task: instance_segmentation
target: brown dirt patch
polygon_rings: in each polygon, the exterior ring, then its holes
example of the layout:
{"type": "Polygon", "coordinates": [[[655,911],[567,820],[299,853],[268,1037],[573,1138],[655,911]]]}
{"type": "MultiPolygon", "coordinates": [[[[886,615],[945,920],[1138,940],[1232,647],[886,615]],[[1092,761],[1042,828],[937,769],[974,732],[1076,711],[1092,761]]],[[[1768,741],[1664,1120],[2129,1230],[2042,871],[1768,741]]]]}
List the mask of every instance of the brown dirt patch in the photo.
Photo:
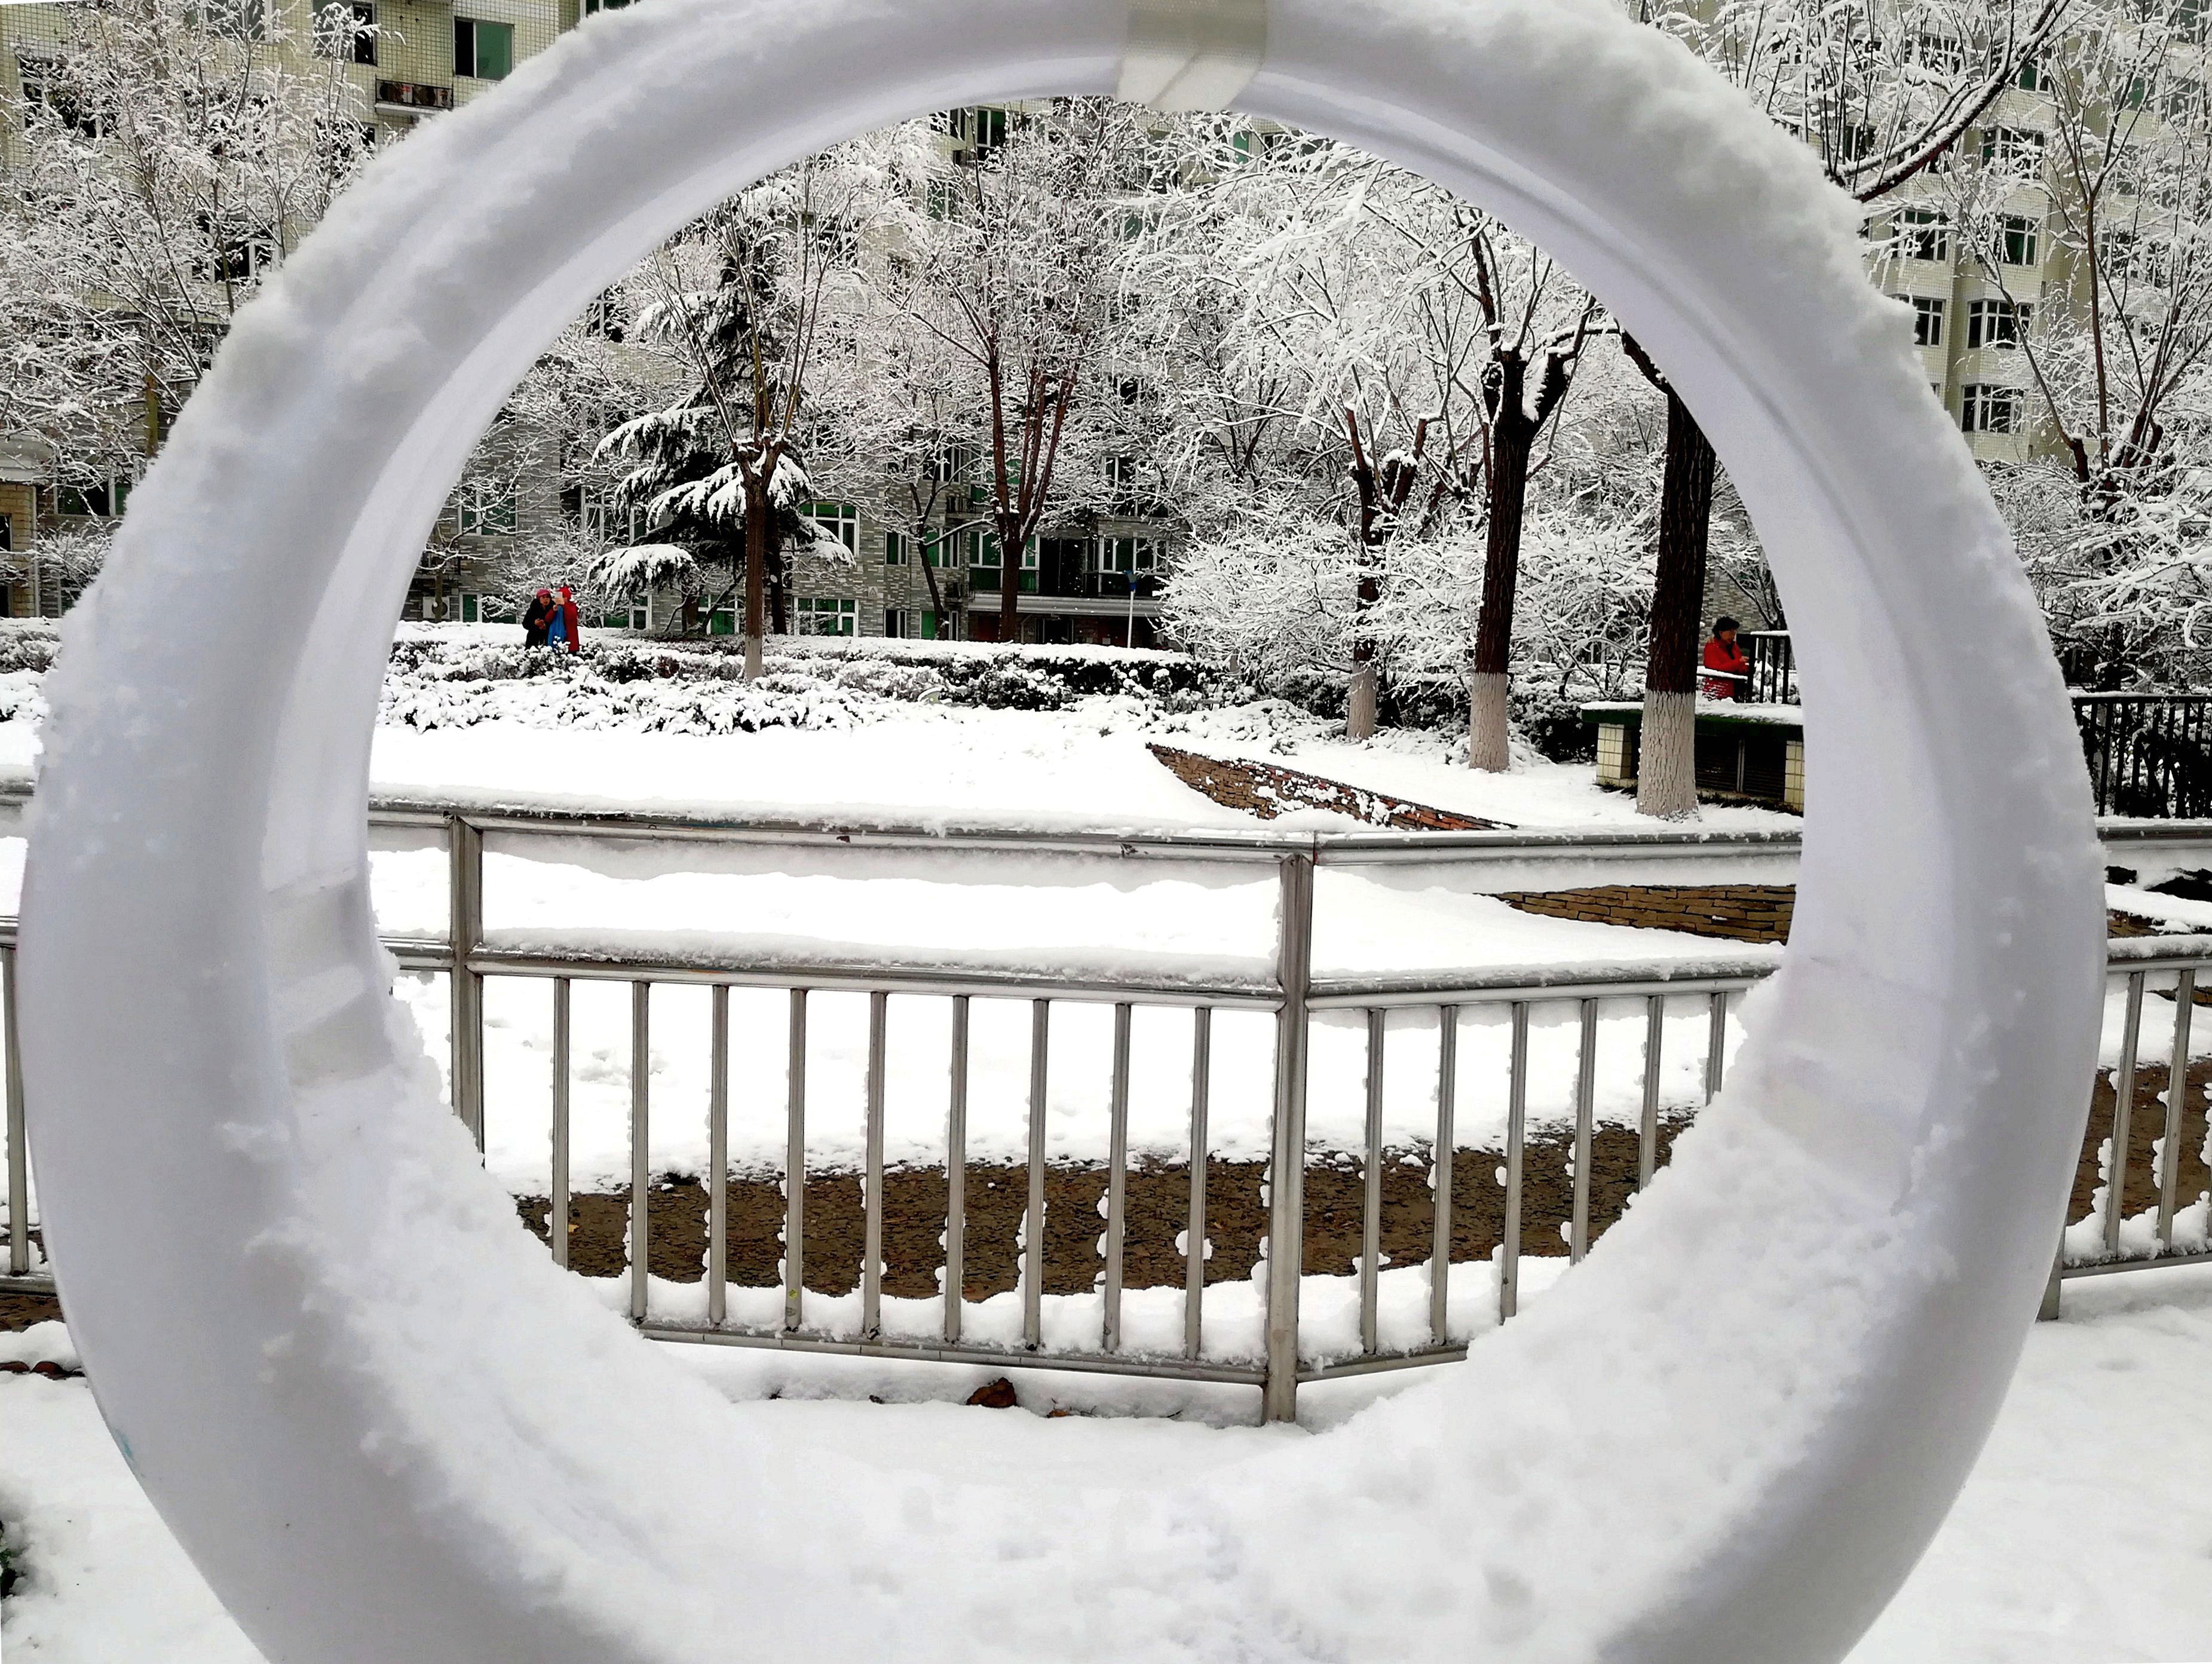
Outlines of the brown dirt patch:
{"type": "MultiPolygon", "coordinates": [[[[907,1169],[885,1174],[884,1291],[895,1297],[930,1297],[939,1292],[946,1187],[942,1169],[907,1169]]],[[[1123,1264],[1127,1287],[1182,1286],[1186,1269],[1177,1239],[1186,1225],[1189,1176],[1186,1163],[1161,1163],[1133,1169],[1127,1178],[1123,1264]]],[[[1027,1199],[1026,1167],[978,1164],[967,1170],[965,1297],[973,1302],[1018,1287],[1018,1230],[1027,1199]]],[[[1098,1285],[1106,1169],[1085,1163],[1047,1171],[1045,1291],[1081,1294],[1098,1285]]],[[[807,1184],[805,1286],[826,1296],[849,1293],[860,1284],[865,1226],[861,1183],[855,1175],[811,1175],[807,1184]]],[[[1249,1278],[1266,1236],[1265,1163],[1213,1160],[1207,1169],[1208,1284],[1249,1278]]],[[[1361,1163],[1347,1157],[1316,1162],[1306,1173],[1305,1271],[1313,1275],[1349,1275],[1360,1251],[1365,1199],[1361,1163]]],[[[728,1181],[729,1280],[740,1287],[776,1287],[784,1203],[779,1177],[739,1176],[728,1181]]],[[[674,1282],[702,1278],[708,1243],[705,1187],[689,1177],[658,1183],[647,1201],[650,1272],[674,1282]]],[[[1385,1152],[1380,1237],[1387,1265],[1425,1261],[1431,1250],[1434,1200],[1427,1151],[1385,1152]]],[[[1531,1139],[1524,1162],[1522,1247],[1531,1255],[1563,1254],[1571,1209],[1571,1134],[1531,1139]]],[[[1504,1236],[1504,1193],[1498,1176],[1504,1157],[1498,1150],[1460,1150],[1454,1157],[1453,1260],[1486,1260],[1504,1236]]],[[[628,1196],[595,1193],[570,1199],[570,1266],[586,1276],[614,1277],[627,1269],[628,1196]]],[[[1638,1143],[1633,1133],[1605,1127],[1594,1134],[1590,1212],[1593,1241],[1618,1218],[1636,1186],[1638,1143]]],[[[541,1241],[545,1237],[546,1198],[519,1198],[519,1214],[541,1241]]],[[[1662,1126],[1661,1163],[1687,1117],[1678,1115],[1662,1126]]]]}
{"type": "Polygon", "coordinates": [[[1449,830],[1499,829],[1506,824],[1412,802],[1297,770],[1249,762],[1218,759],[1154,744],[1147,750],[1185,784],[1219,805],[1267,821],[1297,809],[1319,808],[1350,816],[1370,825],[1397,829],[1449,830]]]}

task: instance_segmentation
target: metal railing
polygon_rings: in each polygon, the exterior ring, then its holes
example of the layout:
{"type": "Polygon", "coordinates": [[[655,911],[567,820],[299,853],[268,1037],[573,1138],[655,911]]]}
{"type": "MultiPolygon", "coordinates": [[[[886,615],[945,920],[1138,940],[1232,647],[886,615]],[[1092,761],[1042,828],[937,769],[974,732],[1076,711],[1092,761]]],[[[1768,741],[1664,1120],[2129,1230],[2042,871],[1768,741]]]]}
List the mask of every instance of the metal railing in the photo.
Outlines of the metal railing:
{"type": "Polygon", "coordinates": [[[2100,815],[2157,818],[2199,817],[2212,814],[2212,694],[2075,694],[2074,705],[2100,815]]]}
{"type": "Polygon", "coordinates": [[[1741,633],[1750,664],[1749,688],[1743,696],[1753,703],[1796,703],[1798,697],[1790,632],[1782,631],[1747,631],[1741,633]]]}
{"type": "MultiPolygon", "coordinates": [[[[947,833],[517,810],[381,799],[373,824],[438,834],[451,868],[447,937],[387,938],[403,970],[450,977],[452,1107],[483,1147],[485,1124],[485,981],[495,978],[547,983],[551,1033],[550,1249],[557,1264],[569,1260],[572,996],[580,982],[627,985],[631,1055],[628,1134],[628,1312],[645,1333],[662,1340],[1162,1376],[1259,1387],[1267,1419],[1292,1418],[1302,1383],[1461,1358],[1477,1323],[1453,1318],[1453,1283],[1480,1266],[1498,1321],[1514,1316],[1522,1295],[1531,1150],[1571,1151],[1562,1259],[1579,1262],[1603,1228],[1594,1177],[1602,1015],[1641,1029],[1640,1078],[1614,1071],[1615,1099],[1636,1103],[1634,1194],[1652,1180],[1668,1117],[1690,1117],[1723,1085],[1731,1000],[1774,969],[1775,956],[1740,953],[1701,960],[1343,975],[1315,974],[1315,884],[1317,870],[1616,858],[1647,861],[1794,852],[1795,833],[1427,834],[1102,835],[983,830],[947,833]],[[518,847],[549,837],[746,845],[825,855],[857,849],[1239,865],[1276,891],[1276,940],[1265,973],[1071,970],[806,960],[748,950],[740,938],[709,958],[499,946],[487,940],[483,911],[486,838],[518,847]],[[1209,1345],[1207,1263],[1214,1019],[1221,1012],[1261,1012],[1273,1018],[1263,1293],[1256,1346],[1209,1345]],[[1189,1102],[1179,1344],[1134,1343],[1125,1327],[1133,1017],[1155,1006],[1190,1011],[1189,1102]],[[893,1000],[945,1001],[951,1059],[944,1083],[945,1193],[939,1309],[927,1332],[889,1321],[885,1301],[885,1106],[893,1000]],[[1047,1278],[1048,1097],[1056,1011],[1073,1004],[1109,1006],[1113,1024],[1094,1344],[1048,1340],[1047,1278]],[[1018,1341],[972,1335],[967,1279],[970,1005],[976,999],[1027,1003],[1029,1042],[1018,1341]],[[704,1306],[684,1315],[658,1309],[649,1248],[653,1199],[652,1041],[656,990],[690,985],[709,990],[704,1306]],[[729,1203],[732,990],[781,990],[787,1001],[780,1311],[770,1320],[732,1321],[729,1203]],[[816,995],[866,995],[861,1120],[862,1241],[857,1322],[818,1321],[808,1283],[808,1036],[816,995]],[[1302,1321],[1308,1181],[1317,1153],[1308,1139],[1310,1048],[1316,1023],[1357,1012],[1364,1029],[1364,1136],[1348,1157],[1360,1173],[1351,1326],[1328,1339],[1302,1321]],[[1437,1024],[1433,1127],[1415,1145],[1429,1158],[1425,1252],[1401,1266],[1426,1274],[1425,1314],[1383,1324],[1385,1175],[1395,1152],[1385,1144],[1386,1015],[1419,1008],[1437,1024]],[[1455,1258],[1462,1020],[1486,1018],[1504,1028],[1503,1147],[1474,1152],[1502,1167],[1502,1208],[1490,1261],[1455,1258]],[[1572,1037],[1571,1115],[1551,1124],[1561,1145],[1531,1138],[1531,1024],[1558,1012],[1572,1037]],[[1669,1017],[1698,1029],[1691,1102],[1671,1102],[1665,1085],[1669,1017]]],[[[2172,1055],[2185,1070],[2197,974],[2212,966],[2212,937],[2116,941],[2112,956],[2128,993],[2112,1149],[2122,1153],[2097,1251],[2057,1264],[2051,1309],[2060,1278],[2212,1256],[2174,1250],[2185,1094],[2169,1092],[2154,1242],[2123,1232],[2136,1060],[2146,989],[2172,976],[2182,993],[2172,1055]]],[[[9,1266],[3,1287],[51,1288],[33,1272],[10,927],[0,944],[0,995],[7,1004],[9,1266]]]]}

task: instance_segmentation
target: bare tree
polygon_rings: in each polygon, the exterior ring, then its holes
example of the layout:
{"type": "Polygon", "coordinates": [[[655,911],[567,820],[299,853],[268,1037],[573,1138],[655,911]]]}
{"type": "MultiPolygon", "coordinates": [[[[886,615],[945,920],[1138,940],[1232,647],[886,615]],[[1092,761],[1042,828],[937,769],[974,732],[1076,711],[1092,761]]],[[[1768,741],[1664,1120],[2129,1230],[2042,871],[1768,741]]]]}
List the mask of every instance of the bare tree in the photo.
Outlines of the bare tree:
{"type": "MultiPolygon", "coordinates": [[[[1711,11],[1664,6],[1651,19],[1679,35],[1815,149],[1831,180],[1864,203],[1889,196],[1934,171],[1950,169],[1967,137],[2052,39],[2069,1],[1912,0],[1879,9],[1869,0],[1740,0],[1711,11]]],[[[1639,811],[1664,819],[1695,817],[1694,727],[1710,528],[1717,462],[1707,436],[1659,368],[1632,342],[1624,341],[1632,360],[1667,401],[1667,440],[1638,774],[1639,811]]]]}
{"type": "Polygon", "coordinates": [[[1052,516],[1084,513],[1104,501],[1104,482],[1095,456],[1082,455],[1086,405],[1101,396],[1124,247],[1141,232],[1145,211],[1122,189],[1138,135],[1133,112],[1104,100],[1073,100],[1005,118],[989,144],[975,147],[933,183],[934,214],[917,222],[907,257],[913,264],[897,294],[908,323],[948,349],[962,371],[959,435],[942,435],[978,459],[1000,572],[999,640],[1018,640],[1019,578],[1029,545],[1052,516]]]}

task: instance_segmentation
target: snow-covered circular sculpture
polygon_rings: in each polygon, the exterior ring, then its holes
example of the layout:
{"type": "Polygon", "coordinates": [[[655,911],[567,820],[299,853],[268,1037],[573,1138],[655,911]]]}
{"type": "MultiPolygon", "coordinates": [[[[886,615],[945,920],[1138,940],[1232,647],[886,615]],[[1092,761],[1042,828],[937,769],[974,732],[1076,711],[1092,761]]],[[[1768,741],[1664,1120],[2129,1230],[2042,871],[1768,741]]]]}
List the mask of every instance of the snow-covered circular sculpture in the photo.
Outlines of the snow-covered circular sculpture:
{"type": "Polygon", "coordinates": [[[1592,0],[1274,0],[1243,109],[1363,144],[1468,194],[1564,258],[1671,371],[1753,510],[1796,623],[1814,773],[1791,956],[1758,1008],[1729,1092],[1591,1262],[1508,1331],[1345,1427],[1206,1478],[1100,1473],[1095,1489],[926,1493],[771,1408],[733,1409],[602,1312],[514,1225],[391,1004],[365,893],[366,759],[386,644],[416,551],[471,443],[558,324],[667,234],[765,171],[862,130],[934,107],[1121,87],[1130,0],[659,0],[588,27],[377,163],[240,322],[144,488],[54,676],[23,925],[23,1046],[49,1242],[74,1330],[112,1429],[167,1520],[251,1637],[278,1664],[784,1658],[1834,1660],[1881,1606],[1934,1531],[1993,1417],[2049,1266],[2093,1054],[2101,924],[2087,802],[2059,680],[2002,525],[1924,383],[1899,313],[1863,281],[1849,210],[1803,153],[1675,46],[1592,0]]]}

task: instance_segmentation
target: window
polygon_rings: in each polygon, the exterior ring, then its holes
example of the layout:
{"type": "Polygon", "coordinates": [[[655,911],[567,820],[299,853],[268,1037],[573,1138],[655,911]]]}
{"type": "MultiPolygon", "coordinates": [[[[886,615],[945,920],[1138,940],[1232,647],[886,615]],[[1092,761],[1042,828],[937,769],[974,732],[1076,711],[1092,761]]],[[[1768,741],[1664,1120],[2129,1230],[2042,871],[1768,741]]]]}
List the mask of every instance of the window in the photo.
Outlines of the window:
{"type": "Polygon", "coordinates": [[[1836,134],[1837,160],[1846,164],[1860,162],[1875,155],[1877,146],[1876,129],[1870,124],[1863,122],[1844,122],[1836,134]]]}
{"type": "Polygon", "coordinates": [[[805,636],[836,636],[852,637],[857,635],[857,601],[850,598],[801,597],[795,601],[795,625],[797,634],[805,636]]]}
{"type": "Polygon", "coordinates": [[[2130,110],[2142,110],[2151,100],[2151,85],[2149,77],[2138,75],[2129,78],[2120,100],[2121,107],[2130,110]]]}
{"type": "Polygon", "coordinates": [[[653,529],[642,507],[621,503],[606,489],[585,489],[579,507],[579,518],[586,533],[599,542],[623,546],[635,546],[648,541],[653,529]]]}
{"type": "Polygon", "coordinates": [[[2034,92],[2043,88],[2043,80],[2038,62],[2032,55],[2021,58],[2014,76],[2014,84],[2021,90],[2034,92]]]}
{"type": "Polygon", "coordinates": [[[514,25],[458,16],[453,19],[454,41],[454,75],[492,81],[501,80],[511,73],[514,64],[514,25]]]}
{"type": "Polygon", "coordinates": [[[2032,266],[2037,263],[2039,231],[2039,222],[2029,217],[2016,216],[2001,216],[1996,227],[1995,252],[2000,263],[2007,265],[2032,266]]]}
{"type": "Polygon", "coordinates": [[[1949,224],[1945,216],[1936,210],[1908,207],[1899,211],[1897,217],[1899,246],[1902,258],[1941,262],[1948,260],[1950,253],[1949,224]]]}
{"type": "Polygon", "coordinates": [[[88,483],[64,483],[56,487],[55,505],[58,514],[112,519],[124,513],[134,482],[126,475],[116,474],[106,479],[88,483]]]}
{"type": "Polygon", "coordinates": [[[377,64],[376,19],[374,0],[329,0],[314,11],[312,31],[313,48],[319,56],[372,67],[377,64]]]}
{"type": "Polygon", "coordinates": [[[265,34],[266,14],[264,0],[198,0],[186,9],[189,19],[209,33],[241,39],[260,39],[265,34]]]}
{"type": "Polygon", "coordinates": [[[955,217],[957,206],[957,194],[952,182],[945,179],[933,179],[927,183],[927,213],[932,220],[950,221],[955,217]]]}
{"type": "Polygon", "coordinates": [[[2032,307],[2003,299],[1977,300],[1969,304],[1967,346],[1971,349],[1987,348],[2008,348],[2019,345],[2027,332],[2032,316],[2032,307]]]}
{"type": "Polygon", "coordinates": [[[1938,348],[1943,344],[1943,326],[1946,302],[1941,299],[1914,297],[1911,301],[1914,315],[1914,340],[1917,346],[1923,348],[1938,348]]]}
{"type": "Polygon", "coordinates": [[[1008,127],[1008,112],[1001,107],[978,107],[964,112],[967,118],[966,136],[969,148],[978,161],[985,159],[990,152],[1006,144],[1008,127]]]}
{"type": "Polygon", "coordinates": [[[938,635],[936,613],[928,610],[887,610],[884,617],[886,636],[895,639],[915,640],[935,640],[938,635]]]}
{"type": "Polygon", "coordinates": [[[2169,14],[2169,27],[2175,37],[2192,42],[2202,42],[2206,38],[2208,20],[2212,20],[2212,3],[2206,0],[2174,0],[2169,14]]]}
{"type": "Polygon", "coordinates": [[[13,518],[10,514],[0,513],[0,553],[12,552],[15,547],[13,518]]]}
{"type": "Polygon", "coordinates": [[[2001,125],[1986,130],[1983,135],[1982,160],[1986,164],[2015,172],[2040,174],[2047,137],[2040,131],[2001,125]]]}
{"type": "Polygon", "coordinates": [[[1156,539],[1138,537],[1105,537],[1099,540],[1097,557],[1099,570],[1104,573],[1148,574],[1157,571],[1158,564],[1158,544],[1156,539]]]}
{"type": "Polygon", "coordinates": [[[1965,46],[1956,38],[1923,29],[1918,35],[1916,46],[1916,57],[1921,64],[1940,74],[1954,75],[1964,69],[1966,57],[1965,46]]]}
{"type": "Polygon", "coordinates": [[[1961,388],[1960,427],[1967,434],[2012,434],[2019,431],[2020,395],[2016,388],[1987,384],[1969,384],[1961,388]]]}
{"type": "Polygon", "coordinates": [[[508,482],[475,478],[464,481],[457,494],[457,524],[461,535],[491,536],[512,535],[517,529],[517,497],[514,485],[508,482]]]}
{"type": "Polygon", "coordinates": [[[975,453],[966,446],[950,441],[941,441],[933,453],[930,465],[930,479],[939,483],[955,483],[970,478],[974,469],[975,453]]]}
{"type": "Polygon", "coordinates": [[[586,307],[581,321],[587,334],[619,343],[623,339],[628,323],[627,309],[618,296],[611,290],[597,295],[586,307]]]}
{"type": "Polygon", "coordinates": [[[802,506],[800,512],[811,524],[819,537],[838,542],[848,552],[856,552],[858,544],[858,518],[856,507],[849,504],[812,502],[802,506]]]}
{"type": "Polygon", "coordinates": [[[887,530],[884,535],[884,561],[886,565],[902,565],[909,563],[908,539],[898,531],[887,530]]]}
{"type": "Polygon", "coordinates": [[[21,99],[26,106],[36,105],[58,122],[82,137],[97,139],[104,136],[106,124],[97,110],[85,105],[64,63],[26,53],[17,57],[21,99]]]}
{"type": "Polygon", "coordinates": [[[851,220],[835,215],[809,215],[807,218],[807,227],[815,246],[820,250],[825,261],[831,264],[849,265],[857,261],[860,252],[860,236],[858,228],[851,220]]]}
{"type": "Polygon", "coordinates": [[[624,9],[632,3],[632,0],[583,0],[582,13],[586,17],[604,11],[612,11],[624,9]]]}
{"type": "Polygon", "coordinates": [[[924,545],[924,555],[929,564],[940,569],[957,568],[963,564],[958,542],[951,533],[928,540],[924,545]]]}
{"type": "Polygon", "coordinates": [[[1106,482],[1115,505],[1126,512],[1133,508],[1138,499],[1138,465],[1135,458],[1124,455],[1107,457],[1104,469],[1106,482]]]}

